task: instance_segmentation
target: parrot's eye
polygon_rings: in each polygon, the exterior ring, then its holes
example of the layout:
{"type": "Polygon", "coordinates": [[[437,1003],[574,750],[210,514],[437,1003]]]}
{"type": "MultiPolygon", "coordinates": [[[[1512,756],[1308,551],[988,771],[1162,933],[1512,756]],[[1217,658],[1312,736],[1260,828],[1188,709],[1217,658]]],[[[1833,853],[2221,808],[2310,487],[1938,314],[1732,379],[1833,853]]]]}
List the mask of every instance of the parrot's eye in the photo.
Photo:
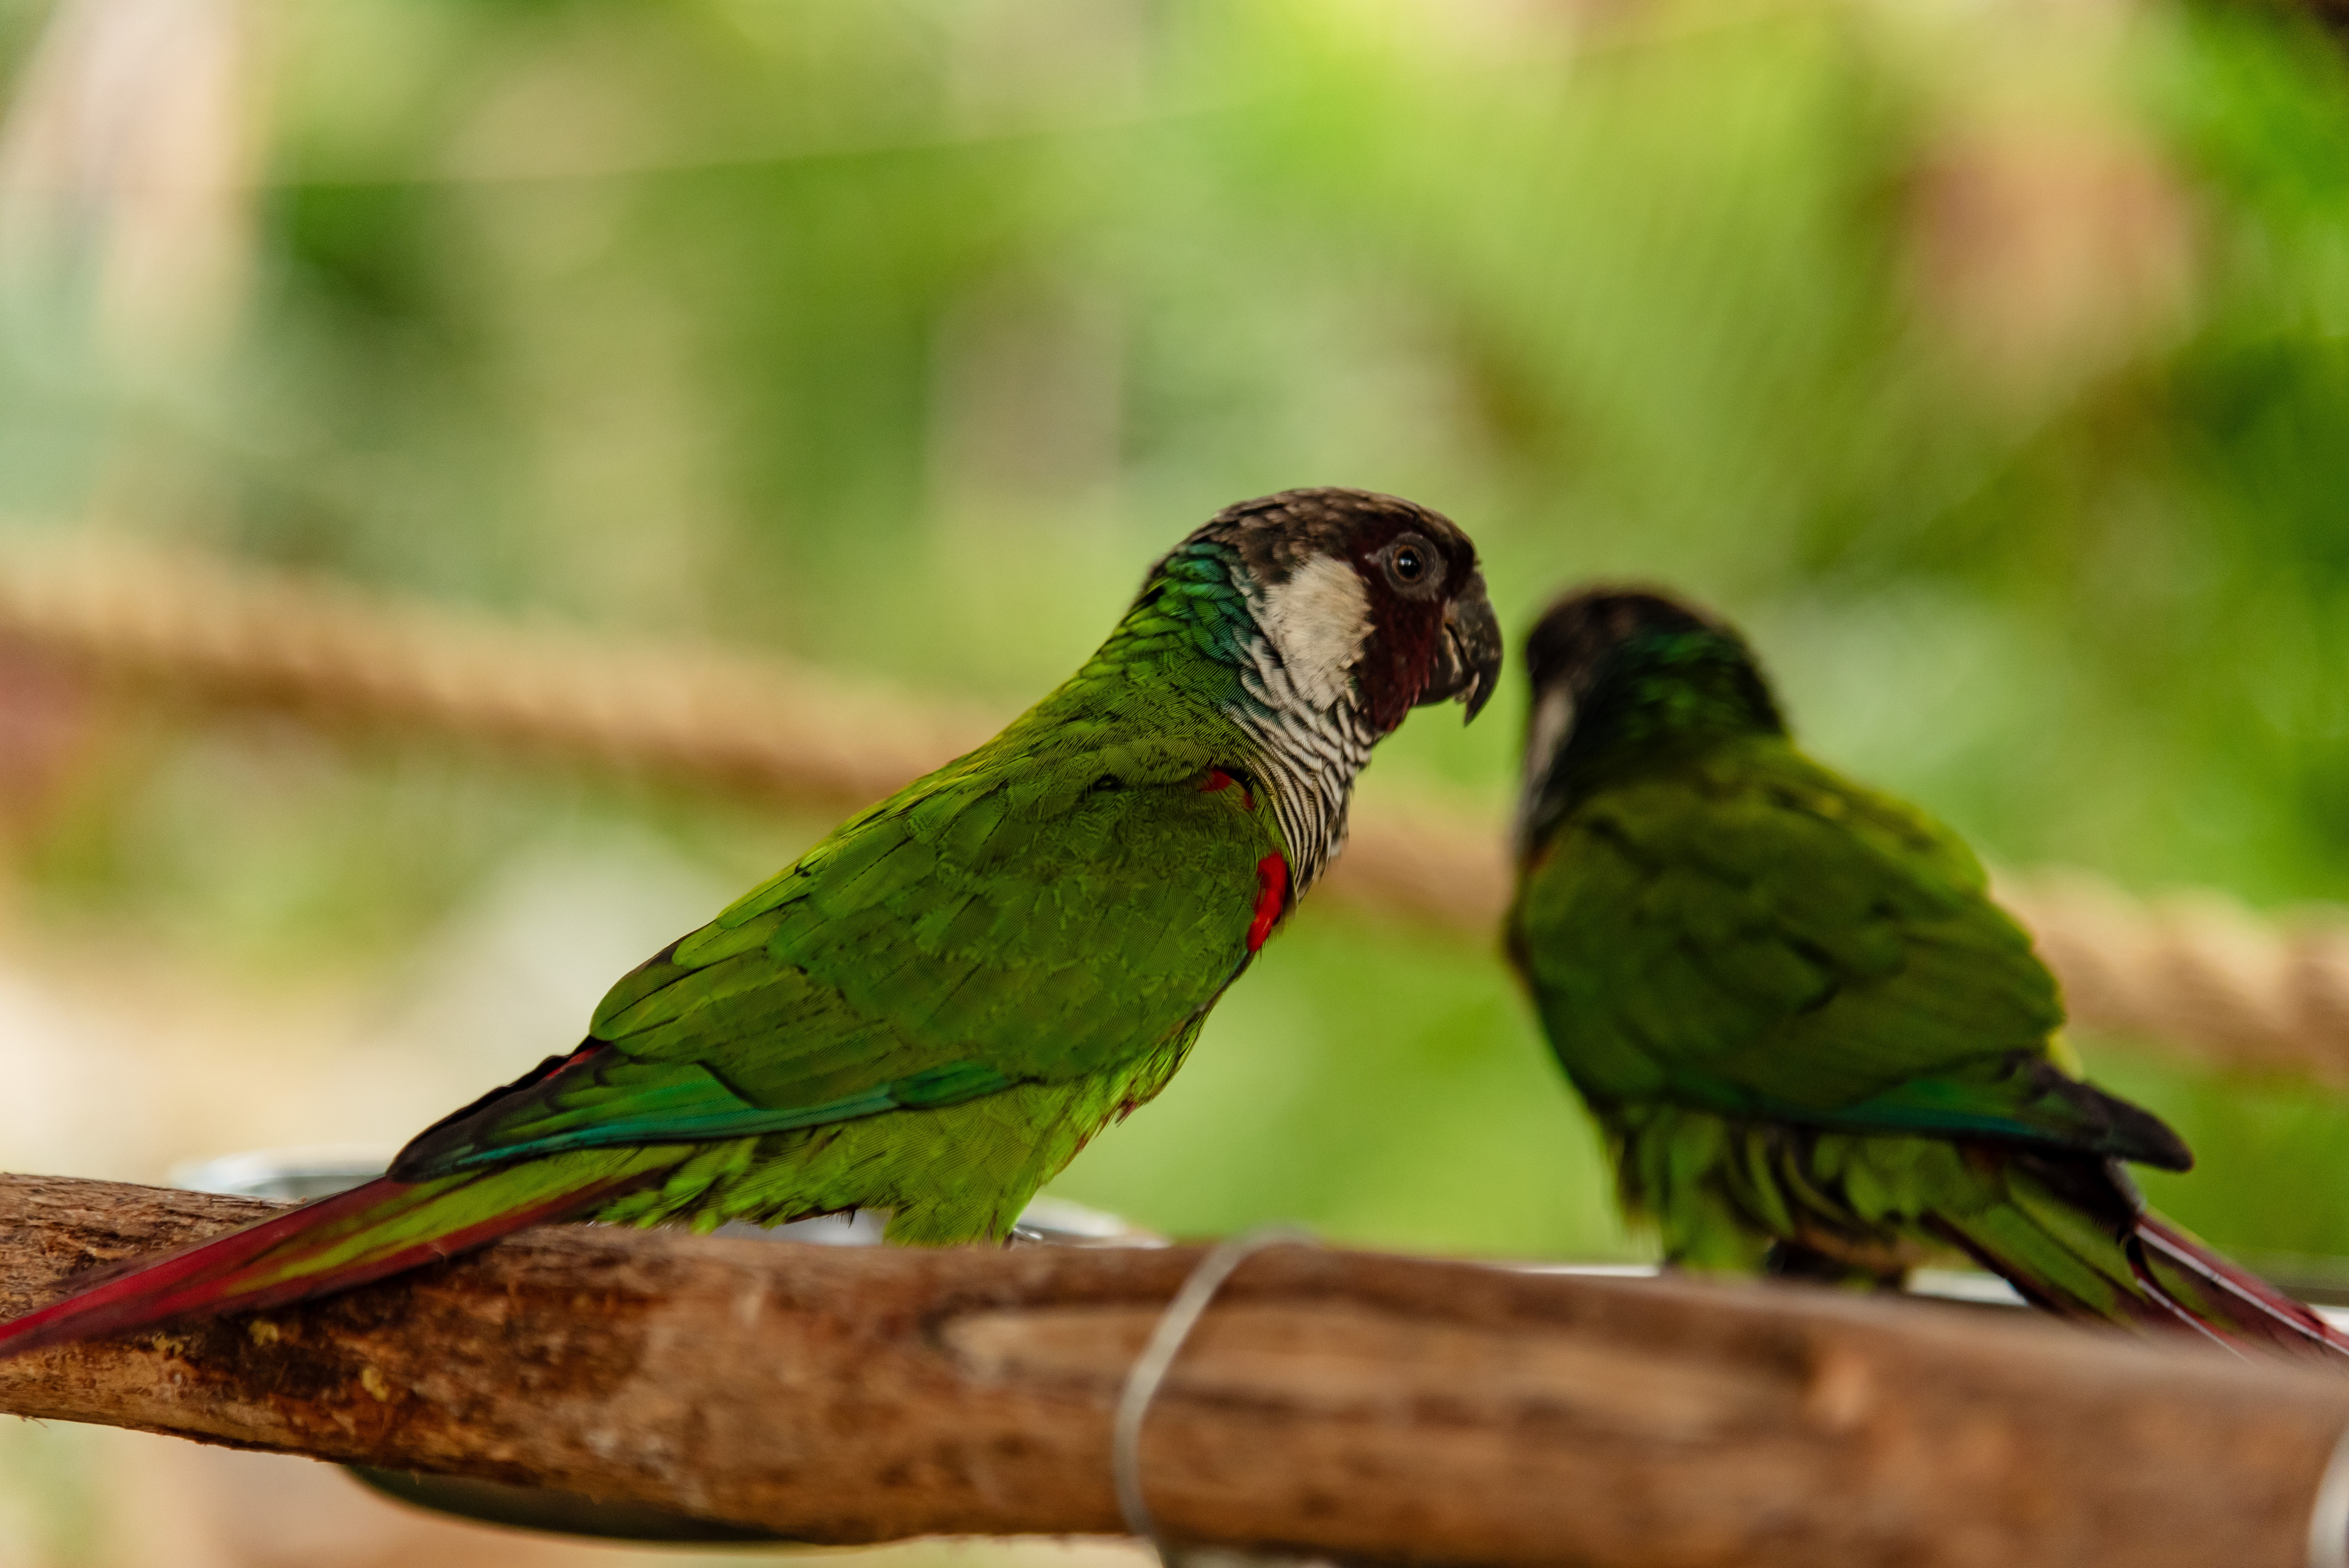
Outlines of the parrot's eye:
{"type": "Polygon", "coordinates": [[[1413,532],[1402,536],[1388,547],[1383,555],[1384,567],[1391,581],[1397,589],[1424,591],[1441,578],[1444,564],[1425,540],[1413,532]]]}

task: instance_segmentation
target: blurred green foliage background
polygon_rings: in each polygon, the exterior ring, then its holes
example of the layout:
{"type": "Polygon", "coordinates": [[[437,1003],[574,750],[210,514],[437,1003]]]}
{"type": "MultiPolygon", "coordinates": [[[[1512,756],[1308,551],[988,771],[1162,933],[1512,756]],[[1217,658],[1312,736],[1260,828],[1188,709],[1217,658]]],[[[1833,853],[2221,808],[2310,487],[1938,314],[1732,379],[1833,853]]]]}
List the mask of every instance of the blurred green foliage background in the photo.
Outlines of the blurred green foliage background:
{"type": "MultiPolygon", "coordinates": [[[[1009,708],[1071,670],[1113,620],[1152,555],[1225,502],[1294,484],[1353,483],[1427,500],[1472,530],[1513,629],[1567,581],[1595,573],[1661,578],[1713,600],[1754,632],[1820,754],[1943,813],[2002,864],[2077,863],[2141,890],[2208,883],[2264,905],[2338,897],[2349,882],[2349,80],[2334,41],[2290,11],[2114,0],[491,0],[82,1],[5,10],[16,88],[0,146],[0,528],[165,539],[518,615],[763,647],[1009,708]]],[[[310,1110],[315,1139],[379,1138],[563,1045],[603,981],[823,829],[653,787],[390,743],[150,715],[122,724],[63,797],[16,820],[9,928],[39,965],[208,973],[233,988],[355,986],[390,1009],[437,985],[434,953],[496,954],[481,909],[529,925],[531,875],[587,875],[563,918],[595,918],[534,1013],[500,1013],[494,965],[437,1002],[416,1095],[310,1110]]],[[[1057,1190],[1194,1233],[1287,1216],[1385,1244],[1526,1254],[1624,1254],[1596,1155],[1490,945],[1310,907],[1222,1009],[1177,1087],[1083,1156],[1057,1190]]],[[[2349,1109],[2304,1084],[2225,1078],[2090,1039],[2099,1072],[2179,1121],[2207,1167],[2156,1195],[2219,1241],[2252,1249],[2349,1253],[2349,1109]]],[[[1435,791],[1497,815],[1516,756],[1508,702],[1472,731],[1424,714],[1383,752],[1365,789],[1435,791]]],[[[150,1157],[217,1150],[225,1130],[178,1126],[150,1157]]]]}
{"type": "MultiPolygon", "coordinates": [[[[1753,632],[1819,754],[1944,814],[1999,864],[2083,866],[2140,892],[2201,885],[2271,908],[2349,894],[2349,76],[2340,43],[2299,12],[2247,0],[0,0],[0,547],[109,534],[217,552],[520,618],[751,646],[1009,711],[1072,669],[1115,618],[1152,556],[1225,502],[1295,484],[1347,483],[1410,494],[1468,527],[1513,631],[1570,579],[1656,577],[1713,600],[1753,632]]],[[[39,700],[0,663],[0,1167],[161,1180],[175,1161],[268,1142],[393,1142],[572,1038],[604,984],[828,827],[652,782],[264,719],[108,706],[61,770],[16,766],[39,700]]],[[[1526,1256],[1630,1256],[1597,1152],[1490,944],[1311,903],[1221,1009],[1173,1089],[1083,1154],[1055,1190],[1182,1233],[1290,1217],[1372,1244],[1526,1256]]],[[[222,1456],[10,1427],[0,1563],[460,1563],[352,1521],[348,1489],[294,1486],[311,1467],[174,1470],[222,1456]],[[316,1506],[313,1534],[252,1532],[316,1506]]],[[[2086,1039],[2095,1074],[2176,1122],[2203,1167],[2147,1186],[2178,1217],[2232,1249],[2349,1257],[2349,1101],[2305,1082],[2189,1068],[2135,1041],[2086,1039]]],[[[1364,786],[1500,815],[1523,697],[1469,729],[1431,711],[1383,748],[1364,786]]],[[[492,1537],[482,1563],[555,1563],[492,1537]]]]}

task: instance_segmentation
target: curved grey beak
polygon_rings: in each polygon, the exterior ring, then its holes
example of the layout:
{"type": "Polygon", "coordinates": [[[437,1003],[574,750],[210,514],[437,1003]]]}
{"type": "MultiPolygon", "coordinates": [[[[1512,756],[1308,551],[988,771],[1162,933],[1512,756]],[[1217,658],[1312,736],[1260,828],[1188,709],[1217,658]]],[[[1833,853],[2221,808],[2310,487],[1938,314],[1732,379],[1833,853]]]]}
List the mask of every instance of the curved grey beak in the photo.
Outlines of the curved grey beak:
{"type": "Polygon", "coordinates": [[[1480,572],[1475,573],[1447,604],[1431,676],[1416,706],[1426,706],[1456,697],[1466,709],[1464,722],[1472,722],[1496,689],[1503,665],[1504,641],[1480,572]]]}

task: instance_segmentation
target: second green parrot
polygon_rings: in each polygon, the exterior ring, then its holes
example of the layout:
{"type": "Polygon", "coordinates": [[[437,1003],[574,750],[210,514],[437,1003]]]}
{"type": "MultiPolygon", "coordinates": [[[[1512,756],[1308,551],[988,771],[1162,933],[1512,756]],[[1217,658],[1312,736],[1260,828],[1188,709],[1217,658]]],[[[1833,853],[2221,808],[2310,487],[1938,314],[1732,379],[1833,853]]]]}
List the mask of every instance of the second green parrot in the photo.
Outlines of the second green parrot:
{"type": "Polygon", "coordinates": [[[1517,831],[1519,876],[1506,941],[1557,1057],[1605,1132],[1625,1209],[1659,1230],[1668,1263],[1872,1285],[1895,1284],[1916,1264],[1961,1253],[2005,1277],[2029,1301],[2062,1315],[2336,1357],[2349,1348],[2323,1320],[2147,1209],[2123,1162],[2184,1171],[2191,1155],[2158,1118],[2083,1081],[2063,1042],[2059,991],[2024,932],[1989,897],[1981,864],[1952,833],[1911,807],[1845,779],[1796,748],[1756,662],[1738,634],[1712,616],[1653,592],[1595,590],[1556,603],[1528,637],[1526,655],[1535,691],[1517,831]]]}

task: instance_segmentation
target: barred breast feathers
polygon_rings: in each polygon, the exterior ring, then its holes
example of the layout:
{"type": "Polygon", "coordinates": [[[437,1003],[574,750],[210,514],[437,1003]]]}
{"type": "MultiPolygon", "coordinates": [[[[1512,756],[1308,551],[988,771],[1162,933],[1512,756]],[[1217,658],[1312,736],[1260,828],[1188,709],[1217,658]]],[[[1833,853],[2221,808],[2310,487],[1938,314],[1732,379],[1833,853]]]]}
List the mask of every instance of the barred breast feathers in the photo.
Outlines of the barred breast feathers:
{"type": "Polygon", "coordinates": [[[1289,852],[1291,878],[1299,896],[1344,847],[1350,790],[1378,738],[1356,691],[1351,670],[1371,629],[1368,599],[1352,567],[1343,561],[1320,556],[1300,565],[1285,582],[1264,589],[1250,583],[1247,597],[1260,634],[1250,640],[1240,672],[1245,698],[1235,716],[1261,748],[1258,762],[1289,852]]]}

